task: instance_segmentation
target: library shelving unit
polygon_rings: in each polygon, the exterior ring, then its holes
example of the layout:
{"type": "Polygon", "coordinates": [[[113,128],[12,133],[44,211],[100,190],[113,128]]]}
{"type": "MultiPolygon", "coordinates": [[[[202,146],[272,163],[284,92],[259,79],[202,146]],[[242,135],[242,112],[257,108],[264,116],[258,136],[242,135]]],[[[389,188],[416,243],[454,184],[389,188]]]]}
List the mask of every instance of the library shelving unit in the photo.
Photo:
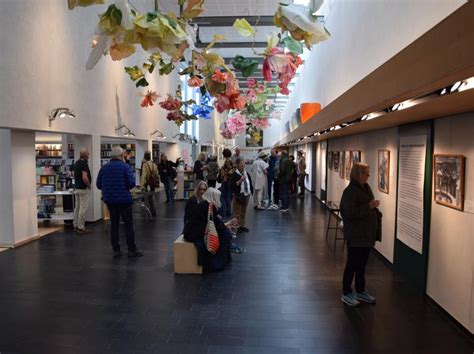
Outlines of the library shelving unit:
{"type": "Polygon", "coordinates": [[[45,221],[58,220],[69,221],[73,219],[74,199],[74,195],[72,190],[73,184],[73,177],[74,149],[73,144],[68,144],[67,158],[63,158],[62,144],[54,143],[46,143],[44,144],[35,144],[36,156],[36,173],[37,195],[37,215],[39,221],[45,221]]]}
{"type": "Polygon", "coordinates": [[[132,168],[134,172],[135,170],[135,157],[136,153],[135,144],[131,143],[122,144],[110,143],[102,143],[101,146],[101,166],[102,166],[111,160],[111,155],[112,147],[116,145],[120,145],[124,150],[129,150],[131,153],[130,161],[130,165],[132,168]]]}
{"type": "Polygon", "coordinates": [[[195,187],[194,173],[193,170],[177,170],[177,187],[176,200],[181,200],[190,198],[193,195],[195,187]]]}
{"type": "Polygon", "coordinates": [[[37,158],[62,158],[62,144],[35,144],[35,146],[36,154],[37,158]]]}
{"type": "Polygon", "coordinates": [[[157,164],[160,162],[160,147],[159,143],[152,143],[152,156],[151,156],[154,163],[157,164]]]}

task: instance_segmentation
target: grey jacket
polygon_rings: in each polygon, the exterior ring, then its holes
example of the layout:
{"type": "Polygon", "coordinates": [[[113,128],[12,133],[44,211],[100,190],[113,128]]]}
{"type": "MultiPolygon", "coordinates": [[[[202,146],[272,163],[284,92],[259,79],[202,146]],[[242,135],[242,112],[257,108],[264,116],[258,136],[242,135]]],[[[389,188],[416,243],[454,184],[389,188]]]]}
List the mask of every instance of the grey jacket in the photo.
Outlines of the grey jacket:
{"type": "Polygon", "coordinates": [[[376,241],[377,227],[377,214],[376,209],[370,209],[369,202],[374,199],[373,193],[368,184],[363,185],[352,179],[350,183],[344,191],[342,196],[340,205],[341,213],[344,225],[344,236],[349,247],[373,247],[376,241]]]}

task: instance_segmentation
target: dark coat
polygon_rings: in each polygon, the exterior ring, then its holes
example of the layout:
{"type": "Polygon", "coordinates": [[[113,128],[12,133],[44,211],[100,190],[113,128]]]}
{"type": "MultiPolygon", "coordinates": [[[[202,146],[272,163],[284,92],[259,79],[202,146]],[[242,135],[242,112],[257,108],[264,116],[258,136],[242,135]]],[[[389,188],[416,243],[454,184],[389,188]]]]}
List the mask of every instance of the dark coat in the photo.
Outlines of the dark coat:
{"type": "Polygon", "coordinates": [[[102,198],[106,204],[132,204],[132,199],[130,191],[135,185],[135,179],[129,166],[119,159],[111,159],[108,163],[103,166],[100,170],[97,178],[96,185],[98,189],[102,190],[102,198]]]}
{"type": "MultiPolygon", "coordinates": [[[[229,187],[231,195],[236,195],[238,198],[241,194],[241,186],[237,184],[241,177],[237,172],[234,172],[231,176],[229,180],[229,187]]],[[[247,173],[250,185],[250,191],[252,195],[253,193],[253,184],[249,173],[247,173]]]]}
{"type": "Polygon", "coordinates": [[[373,247],[376,240],[378,226],[376,209],[370,209],[369,202],[375,198],[368,184],[363,185],[352,179],[350,183],[344,191],[342,196],[340,205],[341,213],[344,225],[344,236],[349,247],[373,247]]]}
{"type": "Polygon", "coordinates": [[[287,156],[283,156],[280,160],[279,167],[279,174],[278,179],[280,183],[290,183],[292,174],[292,166],[290,161],[288,157],[287,156]]]}
{"type": "Polygon", "coordinates": [[[172,180],[173,179],[177,176],[177,173],[175,169],[179,164],[179,158],[177,161],[173,163],[173,162],[168,160],[165,162],[161,161],[158,165],[158,167],[160,178],[162,182],[167,181],[169,176],[172,180]]]}
{"type": "Polygon", "coordinates": [[[203,266],[205,271],[216,271],[223,270],[227,264],[231,261],[231,257],[229,245],[232,239],[232,235],[229,229],[225,226],[223,222],[217,214],[217,209],[214,207],[213,214],[213,218],[219,238],[219,249],[215,255],[213,255],[207,251],[204,241],[204,236],[207,223],[209,203],[207,201],[203,201],[193,207],[190,213],[189,219],[184,228],[184,237],[186,241],[193,242],[197,249],[198,253],[198,264],[203,266]]]}
{"type": "Polygon", "coordinates": [[[186,201],[184,217],[184,224],[186,224],[189,220],[192,214],[192,212],[194,209],[199,203],[196,197],[197,196],[192,196],[186,201]]]}

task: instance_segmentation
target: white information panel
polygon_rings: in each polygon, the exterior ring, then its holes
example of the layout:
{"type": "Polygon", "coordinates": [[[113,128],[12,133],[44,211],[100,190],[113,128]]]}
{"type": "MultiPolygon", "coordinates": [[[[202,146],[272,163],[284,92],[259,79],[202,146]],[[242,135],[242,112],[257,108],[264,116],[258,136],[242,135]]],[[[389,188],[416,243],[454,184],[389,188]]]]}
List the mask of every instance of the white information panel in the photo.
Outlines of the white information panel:
{"type": "Polygon", "coordinates": [[[423,222],[424,182],[426,151],[426,135],[417,136],[401,137],[399,144],[399,163],[397,225],[397,238],[411,248],[421,254],[423,242],[423,222]]]}

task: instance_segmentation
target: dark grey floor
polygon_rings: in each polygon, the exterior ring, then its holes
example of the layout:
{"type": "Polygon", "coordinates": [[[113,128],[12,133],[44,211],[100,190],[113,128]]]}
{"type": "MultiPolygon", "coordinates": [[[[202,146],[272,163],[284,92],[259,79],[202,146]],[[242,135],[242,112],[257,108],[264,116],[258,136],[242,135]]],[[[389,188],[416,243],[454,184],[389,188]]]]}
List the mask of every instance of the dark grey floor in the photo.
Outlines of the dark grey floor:
{"type": "Polygon", "coordinates": [[[136,220],[137,242],[147,253],[140,259],[112,259],[109,243],[103,224],[92,225],[93,234],[79,237],[70,230],[56,233],[20,248],[0,253],[0,353],[213,353],[303,354],[394,353],[419,354],[473,353],[473,344],[406,282],[394,274],[381,260],[371,255],[368,270],[368,288],[377,298],[377,305],[364,305],[357,308],[349,308],[340,302],[341,276],[344,264],[344,252],[339,246],[335,254],[324,239],[327,214],[308,193],[306,199],[292,199],[292,210],[285,214],[267,211],[257,212],[249,208],[249,226],[252,231],[239,237],[239,242],[248,249],[243,255],[234,255],[231,268],[221,273],[198,276],[178,276],[173,274],[172,243],[182,229],[183,201],[170,205],[159,204],[158,218],[154,221],[136,220]]]}

